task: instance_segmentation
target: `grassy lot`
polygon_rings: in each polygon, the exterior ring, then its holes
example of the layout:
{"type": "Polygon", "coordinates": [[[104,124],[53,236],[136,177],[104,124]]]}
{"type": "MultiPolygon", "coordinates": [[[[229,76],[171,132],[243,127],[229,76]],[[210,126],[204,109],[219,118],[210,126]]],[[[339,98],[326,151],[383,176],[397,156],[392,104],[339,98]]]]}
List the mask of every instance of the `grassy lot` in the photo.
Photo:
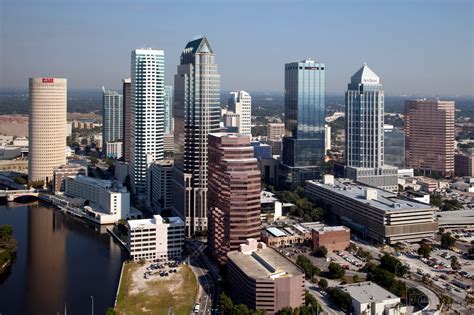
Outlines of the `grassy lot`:
{"type": "Polygon", "coordinates": [[[191,312],[197,293],[198,287],[196,279],[192,271],[189,266],[184,266],[180,267],[179,272],[166,278],[160,278],[150,279],[138,285],[134,282],[133,273],[138,272],[141,277],[143,272],[138,271],[139,265],[135,263],[128,263],[124,267],[116,309],[118,314],[123,315],[142,314],[167,315],[170,307],[173,307],[173,314],[178,315],[187,315],[191,312]]]}

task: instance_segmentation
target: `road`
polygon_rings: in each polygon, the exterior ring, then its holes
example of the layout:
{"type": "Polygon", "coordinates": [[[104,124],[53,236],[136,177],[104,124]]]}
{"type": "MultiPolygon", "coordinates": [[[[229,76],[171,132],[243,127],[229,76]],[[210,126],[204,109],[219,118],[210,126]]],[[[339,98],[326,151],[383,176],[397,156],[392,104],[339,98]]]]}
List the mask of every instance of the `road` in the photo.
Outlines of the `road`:
{"type": "MultiPolygon", "coordinates": [[[[439,299],[437,295],[431,290],[420,283],[409,279],[401,278],[396,278],[399,280],[406,283],[408,287],[416,288],[417,289],[423,293],[426,297],[429,305],[427,311],[428,314],[434,314],[437,310],[437,306],[441,304],[439,299]]],[[[423,301],[424,297],[419,297],[419,302],[422,303],[426,301],[423,301]]]]}
{"type": "Polygon", "coordinates": [[[316,285],[311,283],[311,282],[305,280],[305,286],[308,291],[314,296],[320,305],[323,311],[319,314],[346,314],[340,310],[337,306],[335,306],[331,300],[328,295],[322,295],[320,290],[316,287],[316,285]]]}
{"type": "Polygon", "coordinates": [[[218,283],[219,276],[218,269],[214,266],[212,264],[206,256],[204,252],[207,244],[191,241],[189,243],[191,253],[188,257],[188,261],[198,280],[200,286],[196,303],[200,303],[200,308],[198,314],[211,314],[213,309],[217,308],[219,301],[220,289],[218,283]]]}

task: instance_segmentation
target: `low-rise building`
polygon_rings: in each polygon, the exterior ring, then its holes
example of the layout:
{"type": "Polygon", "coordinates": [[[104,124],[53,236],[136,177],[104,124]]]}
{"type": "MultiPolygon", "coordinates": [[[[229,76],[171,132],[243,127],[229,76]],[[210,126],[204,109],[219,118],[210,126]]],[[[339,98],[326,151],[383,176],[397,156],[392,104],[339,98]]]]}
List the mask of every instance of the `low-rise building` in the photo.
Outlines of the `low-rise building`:
{"type": "Polygon", "coordinates": [[[254,239],[249,239],[246,244],[242,244],[239,250],[227,253],[228,261],[228,279],[232,286],[232,290],[233,298],[240,303],[245,303],[249,308],[265,310],[268,315],[273,315],[278,313],[282,308],[287,307],[295,308],[304,304],[305,289],[304,280],[304,273],[300,268],[277,251],[254,239]]]}
{"type": "Polygon", "coordinates": [[[395,244],[400,241],[413,242],[418,242],[425,238],[433,238],[438,229],[436,217],[436,208],[426,204],[399,197],[395,194],[384,190],[356,185],[348,180],[334,180],[333,175],[323,175],[323,181],[307,181],[305,188],[306,192],[310,199],[325,206],[333,222],[347,226],[354,232],[377,243],[395,244]]]}
{"type": "Polygon", "coordinates": [[[277,247],[290,245],[295,244],[302,244],[307,241],[310,241],[312,236],[311,233],[311,229],[307,228],[300,224],[293,224],[295,225],[279,226],[271,226],[267,227],[261,231],[261,238],[264,243],[268,246],[277,247]]]}
{"type": "Polygon", "coordinates": [[[129,168],[130,166],[128,162],[116,161],[114,164],[114,177],[119,181],[123,183],[125,183],[126,180],[128,175],[129,175],[129,168]]]}
{"type": "Polygon", "coordinates": [[[371,282],[362,282],[358,283],[348,284],[340,287],[340,289],[349,294],[352,298],[352,308],[353,310],[351,314],[358,315],[364,314],[379,315],[398,315],[407,314],[406,306],[402,306],[400,297],[395,295],[376,284],[371,282]]]}
{"type": "Polygon", "coordinates": [[[342,226],[323,226],[319,227],[311,228],[313,247],[314,248],[321,246],[326,247],[328,251],[333,251],[337,250],[342,251],[346,249],[349,245],[350,241],[350,229],[346,227],[342,226]]]}
{"type": "Polygon", "coordinates": [[[17,157],[21,156],[21,147],[17,146],[0,146],[0,160],[8,160],[13,159],[17,157]]]}
{"type": "Polygon", "coordinates": [[[87,176],[88,174],[87,170],[87,166],[82,165],[78,164],[66,164],[68,165],[63,165],[53,170],[53,176],[52,191],[55,193],[65,192],[65,181],[66,177],[70,176],[83,175],[87,176]]]}
{"type": "Polygon", "coordinates": [[[172,259],[179,259],[182,253],[185,235],[185,225],[182,219],[178,217],[162,217],[159,215],[155,215],[150,219],[128,220],[128,238],[127,247],[133,260],[138,261],[142,259],[149,260],[161,260],[166,261],[172,259]]]}
{"type": "Polygon", "coordinates": [[[127,190],[121,183],[112,181],[93,178],[81,175],[75,176],[66,176],[65,194],[70,197],[81,198],[85,200],[84,207],[85,214],[91,217],[101,224],[111,224],[121,219],[127,219],[130,215],[130,194],[127,190]]]}
{"type": "Polygon", "coordinates": [[[474,191],[474,178],[468,178],[468,179],[461,181],[454,182],[451,186],[453,188],[460,191],[465,192],[473,193],[474,191]]]}
{"type": "Polygon", "coordinates": [[[272,149],[270,145],[263,143],[259,141],[251,141],[250,143],[254,150],[254,157],[258,159],[268,159],[272,158],[272,149]]]}

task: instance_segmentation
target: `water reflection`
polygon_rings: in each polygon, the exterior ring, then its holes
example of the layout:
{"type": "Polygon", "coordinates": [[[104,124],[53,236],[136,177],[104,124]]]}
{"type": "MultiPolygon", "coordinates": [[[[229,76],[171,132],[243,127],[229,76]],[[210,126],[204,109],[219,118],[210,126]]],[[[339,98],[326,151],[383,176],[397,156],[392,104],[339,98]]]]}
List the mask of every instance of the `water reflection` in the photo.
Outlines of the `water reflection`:
{"type": "Polygon", "coordinates": [[[95,314],[104,314],[106,309],[113,305],[120,272],[121,263],[125,257],[120,247],[113,241],[104,228],[99,228],[40,205],[28,205],[30,206],[10,207],[0,206],[0,224],[11,224],[14,229],[14,235],[18,243],[18,252],[17,259],[12,268],[11,273],[0,286],[0,314],[63,314],[67,303],[67,314],[91,314],[91,296],[94,296],[94,306],[95,314]]]}

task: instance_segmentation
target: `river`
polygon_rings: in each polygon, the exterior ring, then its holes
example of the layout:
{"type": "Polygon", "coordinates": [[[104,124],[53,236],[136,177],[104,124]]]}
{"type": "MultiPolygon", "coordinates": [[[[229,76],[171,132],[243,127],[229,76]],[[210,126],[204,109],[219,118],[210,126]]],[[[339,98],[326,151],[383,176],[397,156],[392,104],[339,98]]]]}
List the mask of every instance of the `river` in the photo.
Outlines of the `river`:
{"type": "Polygon", "coordinates": [[[58,211],[39,204],[21,205],[0,205],[0,224],[8,224],[12,225],[18,248],[16,260],[11,268],[11,272],[4,280],[0,280],[0,315],[30,314],[53,315],[64,314],[66,309],[68,315],[76,315],[92,314],[92,306],[95,314],[103,315],[108,307],[113,307],[119,279],[122,261],[126,258],[124,251],[116,244],[106,231],[58,211]]]}

